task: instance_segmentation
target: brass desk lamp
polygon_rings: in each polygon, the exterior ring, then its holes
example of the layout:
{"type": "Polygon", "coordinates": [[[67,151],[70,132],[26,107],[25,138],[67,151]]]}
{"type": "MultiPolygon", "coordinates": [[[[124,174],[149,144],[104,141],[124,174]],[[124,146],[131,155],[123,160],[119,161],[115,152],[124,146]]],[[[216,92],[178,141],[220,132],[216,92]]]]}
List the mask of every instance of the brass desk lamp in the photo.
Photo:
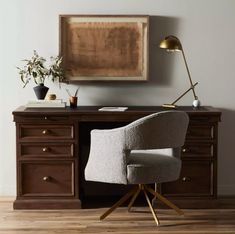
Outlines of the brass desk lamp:
{"type": "Polygon", "coordinates": [[[183,56],[184,62],[187,70],[188,76],[190,83],[190,88],[187,90],[182,94],[174,101],[170,104],[164,104],[163,107],[174,108],[176,107],[175,103],[179,100],[186,94],[191,90],[192,90],[194,98],[193,105],[195,107],[199,107],[200,105],[200,101],[199,101],[194,89],[198,82],[197,82],[194,84],[193,84],[189,70],[186,60],[184,52],[182,45],[180,41],[177,37],[170,35],[171,36],[167,36],[162,42],[161,40],[159,47],[165,49],[169,52],[181,51],[183,56]]]}

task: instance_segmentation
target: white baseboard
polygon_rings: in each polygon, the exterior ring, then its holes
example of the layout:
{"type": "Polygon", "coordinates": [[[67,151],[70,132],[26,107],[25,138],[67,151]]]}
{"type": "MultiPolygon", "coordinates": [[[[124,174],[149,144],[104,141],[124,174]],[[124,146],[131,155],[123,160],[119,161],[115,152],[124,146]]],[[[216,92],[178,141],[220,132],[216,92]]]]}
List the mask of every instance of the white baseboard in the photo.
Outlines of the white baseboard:
{"type": "Polygon", "coordinates": [[[14,201],[16,197],[14,196],[0,196],[0,202],[13,202],[14,201]]]}

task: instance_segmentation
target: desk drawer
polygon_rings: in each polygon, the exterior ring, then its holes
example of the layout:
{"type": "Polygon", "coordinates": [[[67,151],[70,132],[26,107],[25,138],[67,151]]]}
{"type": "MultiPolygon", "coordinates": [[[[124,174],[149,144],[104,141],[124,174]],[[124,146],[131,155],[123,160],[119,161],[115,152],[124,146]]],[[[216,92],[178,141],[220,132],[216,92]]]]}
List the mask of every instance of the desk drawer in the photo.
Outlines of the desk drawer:
{"type": "Polygon", "coordinates": [[[73,139],[74,135],[73,125],[20,125],[20,139],[66,139],[73,139]]]}
{"type": "Polygon", "coordinates": [[[38,124],[36,123],[47,124],[53,124],[62,123],[70,121],[70,120],[69,116],[63,116],[51,115],[47,113],[43,114],[45,115],[36,115],[30,116],[32,115],[26,116],[28,115],[22,116],[15,116],[15,121],[18,122],[25,123],[29,123],[29,124],[33,123],[38,124]]]}
{"type": "Polygon", "coordinates": [[[74,144],[70,143],[23,143],[25,144],[20,144],[20,156],[23,157],[31,157],[35,158],[40,157],[73,157],[74,155],[74,144]]]}
{"type": "Polygon", "coordinates": [[[182,148],[181,152],[181,156],[184,157],[213,157],[214,153],[214,145],[211,143],[186,143],[182,148]]]}
{"type": "Polygon", "coordinates": [[[178,180],[174,182],[170,182],[162,184],[162,193],[166,195],[175,196],[209,196],[213,195],[213,163],[209,161],[184,161],[182,167],[180,178],[178,180]]]}
{"type": "Polygon", "coordinates": [[[186,136],[186,141],[189,140],[193,139],[208,140],[214,139],[214,126],[212,125],[189,125],[188,130],[186,136]]]}
{"type": "Polygon", "coordinates": [[[21,179],[20,186],[20,192],[22,196],[74,196],[74,183],[73,179],[74,169],[74,163],[69,161],[62,161],[58,162],[48,161],[44,161],[30,162],[22,162],[20,168],[21,179]]]}

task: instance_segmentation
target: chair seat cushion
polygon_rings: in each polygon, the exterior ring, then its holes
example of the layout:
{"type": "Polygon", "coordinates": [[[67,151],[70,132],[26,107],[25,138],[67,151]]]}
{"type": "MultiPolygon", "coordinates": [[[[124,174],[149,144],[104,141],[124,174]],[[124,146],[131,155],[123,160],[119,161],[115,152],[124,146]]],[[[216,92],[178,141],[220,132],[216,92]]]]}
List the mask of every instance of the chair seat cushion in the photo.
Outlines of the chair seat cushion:
{"type": "Polygon", "coordinates": [[[171,181],[178,180],[181,168],[181,160],[173,156],[165,155],[160,153],[159,150],[133,150],[130,154],[127,166],[127,176],[128,184],[141,184],[158,183],[171,181]]]}

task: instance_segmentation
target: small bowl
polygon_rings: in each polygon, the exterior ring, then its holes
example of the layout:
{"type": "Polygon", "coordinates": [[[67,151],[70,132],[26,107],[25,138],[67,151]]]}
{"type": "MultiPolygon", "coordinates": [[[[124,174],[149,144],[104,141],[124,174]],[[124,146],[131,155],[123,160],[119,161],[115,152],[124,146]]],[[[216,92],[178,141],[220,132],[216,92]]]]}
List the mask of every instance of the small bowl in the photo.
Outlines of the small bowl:
{"type": "Polygon", "coordinates": [[[49,100],[55,100],[56,98],[56,94],[49,94],[48,97],[49,100]]]}

